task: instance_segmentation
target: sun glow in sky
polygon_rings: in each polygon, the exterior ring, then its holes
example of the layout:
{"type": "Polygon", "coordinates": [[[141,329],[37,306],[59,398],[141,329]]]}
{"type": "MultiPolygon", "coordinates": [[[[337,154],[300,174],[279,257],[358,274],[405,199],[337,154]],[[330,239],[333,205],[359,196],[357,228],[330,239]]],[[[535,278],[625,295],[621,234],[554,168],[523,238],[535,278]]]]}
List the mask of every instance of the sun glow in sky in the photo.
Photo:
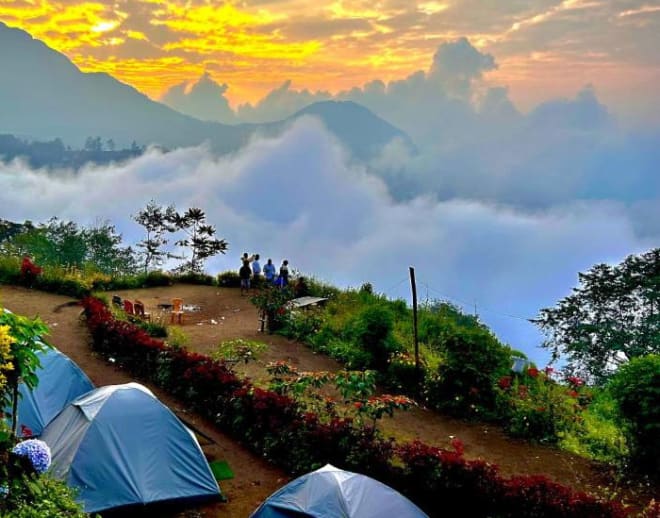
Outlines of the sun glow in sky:
{"type": "Polygon", "coordinates": [[[502,0],[269,0],[127,0],[105,1],[67,0],[0,0],[0,21],[25,30],[67,56],[84,71],[104,71],[157,99],[172,85],[196,79],[207,71],[214,80],[230,85],[227,95],[233,104],[257,100],[287,79],[295,88],[338,92],[377,79],[385,81],[404,78],[419,70],[427,70],[435,51],[442,42],[466,36],[479,51],[492,54],[500,66],[487,74],[486,81],[509,86],[512,97],[524,107],[556,95],[571,95],[585,84],[593,84],[606,102],[640,111],[660,99],[655,92],[660,76],[660,7],[648,0],[530,0],[525,2],[502,0]]]}

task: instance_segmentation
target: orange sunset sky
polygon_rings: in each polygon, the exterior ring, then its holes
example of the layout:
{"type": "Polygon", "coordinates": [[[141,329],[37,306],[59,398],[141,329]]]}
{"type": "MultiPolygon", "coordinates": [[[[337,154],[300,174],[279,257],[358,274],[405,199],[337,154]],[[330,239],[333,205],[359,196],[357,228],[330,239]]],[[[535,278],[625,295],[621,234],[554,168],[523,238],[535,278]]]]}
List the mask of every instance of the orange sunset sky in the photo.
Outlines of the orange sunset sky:
{"type": "Polygon", "coordinates": [[[507,85],[515,102],[524,109],[552,96],[571,96],[585,84],[593,84],[601,100],[625,112],[649,115],[660,103],[657,85],[660,81],[660,4],[655,0],[524,0],[246,0],[242,1],[150,0],[85,1],[77,0],[0,0],[0,21],[25,30],[67,56],[83,71],[104,71],[158,100],[174,84],[198,79],[206,70],[216,82],[229,84],[227,96],[232,105],[256,101],[289,78],[294,88],[338,92],[377,78],[386,81],[403,78],[418,70],[428,70],[435,50],[442,43],[465,35],[478,50],[493,55],[499,67],[485,75],[487,83],[507,85]]]}

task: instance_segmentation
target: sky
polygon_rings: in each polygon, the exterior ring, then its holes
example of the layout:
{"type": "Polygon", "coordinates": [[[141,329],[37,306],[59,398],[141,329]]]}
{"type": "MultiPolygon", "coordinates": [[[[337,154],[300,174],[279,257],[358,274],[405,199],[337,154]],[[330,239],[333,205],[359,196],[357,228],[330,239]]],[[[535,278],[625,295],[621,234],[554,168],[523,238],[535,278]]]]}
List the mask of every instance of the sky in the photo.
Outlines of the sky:
{"type": "Polygon", "coordinates": [[[298,90],[341,92],[377,79],[387,82],[404,79],[419,70],[425,70],[440,44],[464,37],[480,52],[497,56],[497,66],[485,71],[486,82],[506,86],[515,104],[524,111],[551,97],[570,96],[587,84],[592,84],[612,111],[624,117],[643,120],[660,118],[660,95],[656,86],[660,80],[660,55],[657,51],[660,28],[660,5],[653,0],[316,0],[249,0],[239,1],[165,0],[120,0],[100,2],[81,0],[0,0],[0,19],[11,26],[21,28],[65,54],[84,71],[105,71],[158,100],[173,86],[198,79],[205,73],[220,85],[226,85],[226,96],[233,108],[246,103],[254,104],[288,80],[298,90]]]}

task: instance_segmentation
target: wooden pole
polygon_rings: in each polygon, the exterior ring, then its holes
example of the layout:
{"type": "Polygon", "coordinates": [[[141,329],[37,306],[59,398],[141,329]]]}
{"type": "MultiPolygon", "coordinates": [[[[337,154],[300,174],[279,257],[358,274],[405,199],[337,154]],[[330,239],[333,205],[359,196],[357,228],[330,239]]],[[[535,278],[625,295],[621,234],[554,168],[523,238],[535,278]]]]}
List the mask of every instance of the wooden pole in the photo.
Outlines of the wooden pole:
{"type": "Polygon", "coordinates": [[[419,384],[420,378],[419,349],[418,340],[417,298],[416,284],[415,279],[415,272],[413,266],[409,267],[412,292],[413,316],[413,332],[415,356],[416,379],[419,384]]]}

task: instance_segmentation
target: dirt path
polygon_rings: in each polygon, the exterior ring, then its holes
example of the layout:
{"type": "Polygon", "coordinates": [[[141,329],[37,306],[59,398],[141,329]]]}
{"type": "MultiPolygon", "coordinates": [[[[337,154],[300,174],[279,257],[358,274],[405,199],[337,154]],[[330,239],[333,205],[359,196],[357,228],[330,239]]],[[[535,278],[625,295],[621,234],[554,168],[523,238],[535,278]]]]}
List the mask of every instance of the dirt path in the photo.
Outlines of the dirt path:
{"type": "MultiPolygon", "coordinates": [[[[211,353],[221,341],[239,338],[261,341],[269,346],[258,362],[236,368],[256,381],[266,379],[264,366],[267,362],[282,359],[289,361],[301,370],[318,371],[334,371],[342,368],[338,363],[323,355],[316,354],[302,344],[278,336],[260,333],[257,310],[250,303],[248,297],[240,297],[239,290],[204,286],[178,285],[171,287],[118,291],[119,296],[143,301],[155,320],[169,324],[169,313],[158,311],[158,304],[170,302],[173,297],[182,297],[186,305],[195,306],[197,310],[186,312],[181,329],[188,340],[187,347],[198,352],[211,353]]],[[[464,442],[466,458],[480,458],[498,465],[504,474],[543,474],[558,482],[578,490],[599,493],[604,486],[615,487],[612,476],[600,466],[585,459],[554,448],[531,444],[509,438],[497,427],[452,419],[421,408],[387,418],[379,425],[386,435],[402,440],[419,439],[428,444],[447,448],[452,437],[458,437],[464,442]]],[[[93,355],[88,347],[86,328],[78,323],[79,308],[67,307],[55,314],[52,309],[70,298],[3,286],[0,290],[0,303],[17,312],[29,315],[39,313],[52,327],[52,342],[73,358],[90,376],[96,385],[127,382],[129,378],[93,355]]],[[[208,452],[215,458],[225,458],[235,470],[237,479],[222,483],[222,488],[229,498],[229,503],[214,507],[207,516],[248,516],[260,501],[288,480],[285,475],[244,450],[198,417],[187,415],[195,424],[219,443],[208,452]]],[[[182,412],[181,405],[158,390],[154,390],[158,397],[175,410],[182,412]]],[[[646,503],[650,498],[646,491],[642,496],[626,491],[626,501],[646,503]]]]}
{"type": "MultiPolygon", "coordinates": [[[[219,431],[209,422],[192,413],[187,412],[182,404],[154,386],[141,380],[136,380],[150,388],[164,404],[215,441],[216,444],[208,444],[206,440],[200,439],[205,454],[212,460],[220,459],[227,460],[236,477],[221,483],[221,489],[229,501],[200,507],[181,513],[176,516],[191,516],[246,518],[270,494],[290,480],[283,472],[268,464],[261,458],[253,454],[219,431]]],[[[39,316],[51,327],[49,342],[73,359],[87,374],[96,386],[126,383],[135,380],[126,373],[117,369],[93,353],[89,346],[89,337],[86,326],[79,318],[81,307],[63,305],[75,300],[67,297],[0,285],[0,304],[16,313],[28,316],[39,316]]]]}

